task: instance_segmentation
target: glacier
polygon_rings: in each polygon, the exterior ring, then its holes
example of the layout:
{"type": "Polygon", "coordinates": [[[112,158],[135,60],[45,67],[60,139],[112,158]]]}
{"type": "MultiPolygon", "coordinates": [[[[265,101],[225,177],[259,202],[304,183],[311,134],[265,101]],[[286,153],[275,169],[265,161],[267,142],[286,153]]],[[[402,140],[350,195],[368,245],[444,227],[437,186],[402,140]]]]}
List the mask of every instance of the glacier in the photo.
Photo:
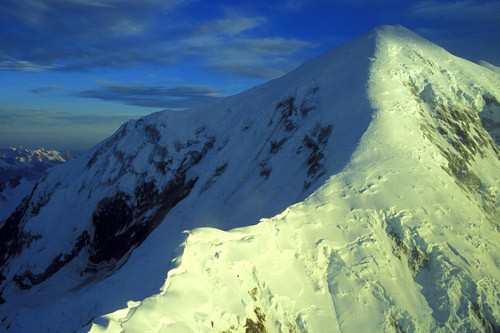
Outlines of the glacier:
{"type": "Polygon", "coordinates": [[[500,163],[499,134],[500,90],[498,73],[455,56],[401,26],[384,26],[306,63],[285,76],[209,106],[180,112],[161,112],[123,125],[116,133],[83,156],[52,169],[2,225],[1,261],[1,327],[10,332],[47,331],[138,332],[313,332],[394,331],[399,332],[498,331],[500,326],[499,279],[499,210],[500,163]]]}

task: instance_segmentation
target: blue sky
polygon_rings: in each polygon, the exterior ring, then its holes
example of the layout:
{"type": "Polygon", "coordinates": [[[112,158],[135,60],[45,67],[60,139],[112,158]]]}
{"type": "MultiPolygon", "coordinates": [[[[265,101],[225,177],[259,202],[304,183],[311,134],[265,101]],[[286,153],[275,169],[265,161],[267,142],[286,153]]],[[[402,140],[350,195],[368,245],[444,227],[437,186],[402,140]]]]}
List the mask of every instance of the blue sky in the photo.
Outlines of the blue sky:
{"type": "Polygon", "coordinates": [[[357,37],[382,24],[401,24],[444,47],[454,54],[474,61],[482,59],[500,67],[500,1],[481,1],[329,0],[222,1],[200,0],[2,0],[0,13],[0,147],[18,146],[79,150],[87,149],[112,133],[124,121],[164,109],[178,110],[208,104],[224,96],[237,93],[290,71],[304,61],[357,37]]]}

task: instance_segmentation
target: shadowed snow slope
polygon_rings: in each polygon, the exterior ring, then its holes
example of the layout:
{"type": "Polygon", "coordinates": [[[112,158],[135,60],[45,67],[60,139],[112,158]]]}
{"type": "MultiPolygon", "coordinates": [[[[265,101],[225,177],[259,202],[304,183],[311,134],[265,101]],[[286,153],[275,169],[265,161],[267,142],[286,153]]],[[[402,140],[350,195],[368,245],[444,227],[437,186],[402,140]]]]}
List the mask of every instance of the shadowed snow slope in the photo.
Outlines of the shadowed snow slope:
{"type": "Polygon", "coordinates": [[[381,27],[355,41],[311,61],[283,77],[206,108],[177,113],[159,113],[128,124],[86,156],[57,168],[3,225],[23,240],[4,244],[3,324],[13,332],[44,328],[54,331],[86,330],[99,331],[236,332],[318,332],[499,330],[499,300],[498,196],[500,164],[497,142],[500,91],[498,74],[455,56],[401,27],[381,27]],[[169,264],[183,229],[191,229],[174,268],[169,264]],[[158,292],[167,271],[169,276],[158,292]]]}

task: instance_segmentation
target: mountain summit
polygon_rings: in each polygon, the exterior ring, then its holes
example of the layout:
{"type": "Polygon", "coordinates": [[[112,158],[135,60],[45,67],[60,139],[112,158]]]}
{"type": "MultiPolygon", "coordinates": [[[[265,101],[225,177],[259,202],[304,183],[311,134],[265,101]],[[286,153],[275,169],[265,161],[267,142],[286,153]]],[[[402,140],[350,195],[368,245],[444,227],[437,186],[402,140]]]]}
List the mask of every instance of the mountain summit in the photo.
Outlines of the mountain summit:
{"type": "Polygon", "coordinates": [[[208,107],[178,112],[161,112],[124,124],[116,133],[83,156],[52,169],[0,227],[1,323],[8,332],[52,330],[212,332],[217,331],[254,332],[452,331],[469,330],[497,331],[500,326],[498,244],[500,152],[499,148],[500,78],[495,72],[459,58],[402,27],[385,26],[310,61],[289,74],[208,107]]]}

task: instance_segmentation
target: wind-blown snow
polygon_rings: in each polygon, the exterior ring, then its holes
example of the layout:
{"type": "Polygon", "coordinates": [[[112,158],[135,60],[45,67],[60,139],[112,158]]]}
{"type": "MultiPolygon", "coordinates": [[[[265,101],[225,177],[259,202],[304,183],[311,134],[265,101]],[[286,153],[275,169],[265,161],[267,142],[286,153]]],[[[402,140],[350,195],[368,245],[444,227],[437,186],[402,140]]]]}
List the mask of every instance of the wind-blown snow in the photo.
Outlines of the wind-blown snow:
{"type": "MultiPolygon", "coordinates": [[[[2,324],[13,332],[47,329],[53,331],[81,331],[256,332],[449,331],[498,329],[500,314],[498,295],[500,277],[498,241],[500,165],[497,141],[500,91],[498,74],[457,57],[401,27],[383,27],[309,62],[284,77],[222,101],[210,107],[178,113],[158,113],[125,125],[114,135],[81,159],[56,167],[39,187],[30,202],[35,205],[47,196],[39,212],[26,220],[24,229],[42,237],[8,261],[7,280],[3,287],[2,324]],[[139,217],[115,216],[135,226],[167,207],[167,213],[148,237],[108,260],[100,251],[95,237],[109,201],[120,207],[144,210],[139,217]],[[31,285],[29,273],[18,283],[17,273],[43,271],[55,256],[74,248],[75,239],[87,231],[88,239],[76,256],[40,283],[31,285]],[[179,183],[187,194],[172,206],[156,206],[142,199],[144,193],[156,193],[179,183]],[[174,252],[186,228],[190,230],[181,252],[174,252]],[[101,264],[91,272],[85,271],[93,261],[101,264]],[[30,290],[18,291],[25,282],[30,290]]],[[[133,229],[121,228],[111,242],[133,229]]],[[[159,195],[158,204],[170,196],[159,195]]]]}

